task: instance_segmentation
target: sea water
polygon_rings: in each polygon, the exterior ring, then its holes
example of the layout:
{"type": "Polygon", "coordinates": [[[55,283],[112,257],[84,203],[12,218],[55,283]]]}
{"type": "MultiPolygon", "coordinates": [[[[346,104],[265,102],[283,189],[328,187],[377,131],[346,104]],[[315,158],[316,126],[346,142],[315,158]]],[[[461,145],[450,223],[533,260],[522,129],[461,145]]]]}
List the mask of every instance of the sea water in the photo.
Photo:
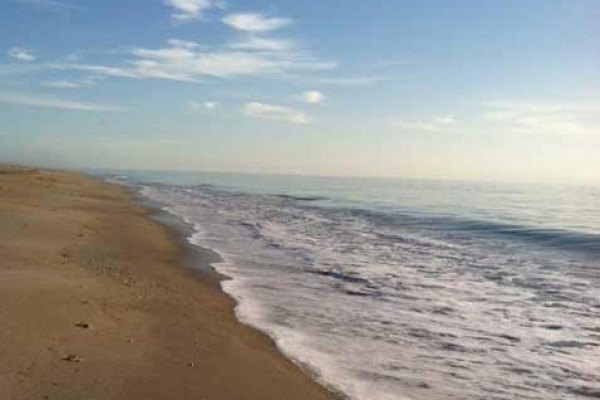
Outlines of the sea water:
{"type": "Polygon", "coordinates": [[[113,180],[138,187],[143,195],[163,204],[166,210],[181,217],[196,228],[189,242],[218,251],[224,260],[213,267],[233,279],[223,281],[223,289],[237,300],[238,319],[271,335],[283,353],[305,368],[320,382],[357,400],[422,399],[600,399],[600,187],[570,185],[477,183],[388,179],[326,178],[224,174],[127,172],[111,175],[113,180]]]}

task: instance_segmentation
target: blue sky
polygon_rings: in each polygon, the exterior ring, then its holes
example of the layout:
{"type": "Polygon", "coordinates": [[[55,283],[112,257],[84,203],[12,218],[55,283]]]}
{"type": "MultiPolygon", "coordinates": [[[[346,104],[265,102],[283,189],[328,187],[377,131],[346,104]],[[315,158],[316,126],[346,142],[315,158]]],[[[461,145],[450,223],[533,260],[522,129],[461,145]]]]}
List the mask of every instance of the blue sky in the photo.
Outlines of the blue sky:
{"type": "Polygon", "coordinates": [[[600,183],[600,23],[600,2],[593,0],[456,0],[292,1],[143,0],[103,1],[53,0],[0,0],[0,161],[56,166],[239,171],[333,175],[393,176],[429,178],[522,180],[570,180],[600,183]]]}

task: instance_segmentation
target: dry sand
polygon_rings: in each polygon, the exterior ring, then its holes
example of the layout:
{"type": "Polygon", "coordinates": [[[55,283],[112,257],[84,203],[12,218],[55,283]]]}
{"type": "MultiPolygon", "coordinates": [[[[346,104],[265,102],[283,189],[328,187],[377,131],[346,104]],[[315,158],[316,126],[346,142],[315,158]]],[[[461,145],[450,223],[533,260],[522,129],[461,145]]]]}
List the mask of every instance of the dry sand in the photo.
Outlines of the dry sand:
{"type": "Polygon", "coordinates": [[[297,367],[281,355],[266,336],[237,322],[233,312],[234,302],[206,279],[191,279],[189,271],[181,268],[182,250],[166,228],[148,219],[149,211],[131,202],[131,196],[123,188],[98,182],[74,173],[0,166],[0,398],[8,400],[43,399],[78,400],[117,400],[174,399],[181,400],[278,399],[334,399],[332,395],[311,380],[297,367]]]}

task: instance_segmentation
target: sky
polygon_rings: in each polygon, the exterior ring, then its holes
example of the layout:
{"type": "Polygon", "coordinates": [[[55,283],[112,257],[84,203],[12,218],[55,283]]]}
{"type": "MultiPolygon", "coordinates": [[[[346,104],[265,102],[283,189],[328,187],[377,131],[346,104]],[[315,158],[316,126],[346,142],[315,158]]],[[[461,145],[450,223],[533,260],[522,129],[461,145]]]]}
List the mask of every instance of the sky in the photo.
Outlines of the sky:
{"type": "Polygon", "coordinates": [[[411,178],[528,181],[570,181],[600,185],[600,0],[307,0],[299,1],[223,0],[0,0],[0,162],[58,167],[169,170],[195,170],[343,176],[395,176],[411,178]]]}

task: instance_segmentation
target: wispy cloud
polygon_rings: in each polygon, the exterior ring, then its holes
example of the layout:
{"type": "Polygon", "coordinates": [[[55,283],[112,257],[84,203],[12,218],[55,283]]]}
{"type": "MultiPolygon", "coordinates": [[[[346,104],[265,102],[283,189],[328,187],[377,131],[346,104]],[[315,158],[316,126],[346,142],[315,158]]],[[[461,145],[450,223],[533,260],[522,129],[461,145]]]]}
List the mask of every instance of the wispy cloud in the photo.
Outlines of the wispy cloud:
{"type": "Polygon", "coordinates": [[[563,103],[525,102],[501,102],[495,101],[483,103],[483,112],[468,119],[460,119],[453,115],[445,115],[426,118],[406,118],[394,119],[390,121],[392,125],[406,131],[437,133],[455,131],[459,128],[471,129],[499,134],[541,134],[564,135],[600,135],[600,104],[594,103],[563,103]]]}
{"type": "Polygon", "coordinates": [[[37,56],[30,50],[22,47],[18,47],[16,46],[10,48],[7,53],[9,56],[20,61],[23,61],[28,62],[36,60],[37,56]]]}
{"type": "Polygon", "coordinates": [[[459,121],[454,115],[444,115],[429,118],[421,119],[409,118],[411,119],[395,119],[391,121],[391,124],[396,127],[409,131],[417,131],[433,133],[443,132],[457,125],[459,121]]]}
{"type": "Polygon", "coordinates": [[[600,134],[600,104],[572,104],[504,102],[489,102],[484,105],[486,109],[482,116],[484,121],[494,124],[495,127],[515,132],[561,134],[600,134]]]}
{"type": "Polygon", "coordinates": [[[103,78],[99,76],[86,76],[88,77],[83,77],[76,80],[57,80],[41,82],[43,86],[55,89],[77,89],[97,84],[103,78]]]}
{"type": "Polygon", "coordinates": [[[192,101],[188,103],[188,104],[191,109],[196,110],[212,111],[216,109],[220,106],[220,103],[219,103],[215,101],[206,101],[200,102],[192,101]]]}
{"type": "Polygon", "coordinates": [[[156,49],[140,48],[133,48],[129,54],[135,58],[127,61],[123,66],[110,66],[75,64],[64,64],[54,65],[54,68],[80,70],[109,76],[145,79],[161,79],[192,82],[196,82],[206,77],[219,78],[225,78],[239,76],[255,76],[267,74],[275,74],[293,71],[321,70],[335,68],[337,63],[318,60],[308,52],[284,49],[255,51],[242,49],[233,49],[229,46],[224,46],[214,49],[210,49],[193,42],[177,40],[170,40],[165,47],[156,49]]]}
{"type": "Polygon", "coordinates": [[[32,95],[5,93],[0,93],[0,103],[24,106],[70,110],[90,112],[106,112],[123,111],[122,108],[91,103],[87,103],[67,100],[53,97],[43,97],[32,95]]]}
{"type": "Polygon", "coordinates": [[[234,29],[242,31],[255,33],[260,32],[264,32],[276,30],[291,24],[291,20],[287,18],[267,17],[262,14],[256,13],[237,13],[226,15],[222,20],[222,22],[234,29]]]}
{"type": "Polygon", "coordinates": [[[320,103],[323,101],[324,97],[322,93],[317,91],[307,91],[301,94],[301,99],[303,102],[317,104],[315,103],[320,103]]]}
{"type": "Polygon", "coordinates": [[[139,77],[134,71],[126,68],[107,66],[98,65],[78,64],[51,64],[49,67],[55,69],[70,70],[68,69],[88,72],[107,76],[118,77],[135,78],[139,77]]]}
{"type": "Polygon", "coordinates": [[[205,11],[216,8],[222,8],[222,3],[214,0],[166,0],[165,4],[173,8],[173,12],[170,16],[175,20],[181,22],[188,22],[200,19],[205,11]]]}
{"type": "Polygon", "coordinates": [[[75,82],[69,81],[49,81],[47,82],[43,82],[42,85],[50,88],[59,89],[73,89],[80,88],[81,84],[75,82]]]}
{"type": "Polygon", "coordinates": [[[208,110],[212,110],[216,109],[219,105],[219,103],[218,102],[210,101],[206,101],[202,103],[203,107],[208,110]]]}
{"type": "Polygon", "coordinates": [[[250,117],[265,120],[286,122],[298,124],[307,124],[311,122],[310,118],[305,114],[297,110],[287,107],[256,102],[251,102],[244,104],[243,109],[244,114],[250,117]]]}
{"type": "Polygon", "coordinates": [[[289,40],[277,39],[264,38],[260,38],[255,36],[250,36],[243,41],[234,43],[229,46],[234,49],[248,50],[265,51],[288,51],[298,47],[295,43],[289,40]]]}

